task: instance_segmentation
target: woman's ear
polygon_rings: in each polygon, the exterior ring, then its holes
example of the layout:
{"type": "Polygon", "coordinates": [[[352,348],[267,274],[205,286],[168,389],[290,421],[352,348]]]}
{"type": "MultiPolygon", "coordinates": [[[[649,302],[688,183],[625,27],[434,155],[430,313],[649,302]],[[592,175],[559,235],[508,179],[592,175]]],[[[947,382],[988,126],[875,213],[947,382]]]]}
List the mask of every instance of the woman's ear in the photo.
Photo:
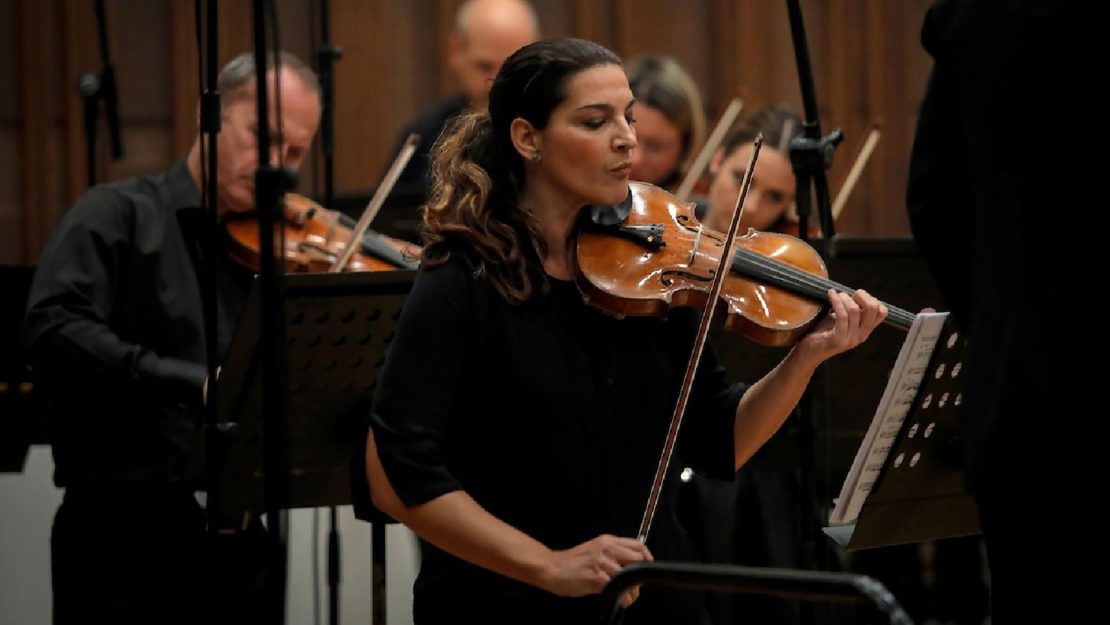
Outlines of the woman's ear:
{"type": "Polygon", "coordinates": [[[510,136],[514,147],[524,161],[537,161],[542,151],[542,138],[538,130],[528,121],[519,117],[513,120],[510,127],[510,136]]]}

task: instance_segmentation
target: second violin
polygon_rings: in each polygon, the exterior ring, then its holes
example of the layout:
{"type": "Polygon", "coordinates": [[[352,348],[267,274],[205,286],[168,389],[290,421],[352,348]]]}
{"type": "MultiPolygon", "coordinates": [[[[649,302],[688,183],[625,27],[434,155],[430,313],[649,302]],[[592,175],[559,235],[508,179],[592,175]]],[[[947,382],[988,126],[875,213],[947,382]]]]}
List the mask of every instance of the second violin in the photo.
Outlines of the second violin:
{"type": "MultiPolygon", "coordinates": [[[[327,272],[342,255],[352,237],[354,220],[342,213],[324,208],[306,197],[295,194],[286,194],[284,205],[284,269],[288,272],[327,272]]],[[[384,271],[416,268],[420,250],[415,245],[368,230],[364,235],[360,246],[344,269],[348,271],[384,271]]],[[[230,217],[225,225],[230,255],[240,263],[257,271],[259,267],[259,222],[251,215],[230,217]]]]}

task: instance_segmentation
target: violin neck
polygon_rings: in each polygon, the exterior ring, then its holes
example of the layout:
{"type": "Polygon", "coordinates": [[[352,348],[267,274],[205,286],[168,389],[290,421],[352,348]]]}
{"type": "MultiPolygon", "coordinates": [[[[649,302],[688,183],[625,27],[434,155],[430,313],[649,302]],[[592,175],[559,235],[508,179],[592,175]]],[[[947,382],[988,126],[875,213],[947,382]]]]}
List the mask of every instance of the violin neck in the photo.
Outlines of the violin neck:
{"type": "MultiPolygon", "coordinates": [[[[829,289],[852,295],[856,290],[831,280],[801,270],[795,267],[755,253],[743,247],[738,247],[733,259],[732,270],[738,273],[767,283],[821,303],[827,302],[829,289]]],[[[888,315],[884,322],[905,331],[911,327],[915,317],[913,313],[884,302],[888,310],[888,315]]]]}

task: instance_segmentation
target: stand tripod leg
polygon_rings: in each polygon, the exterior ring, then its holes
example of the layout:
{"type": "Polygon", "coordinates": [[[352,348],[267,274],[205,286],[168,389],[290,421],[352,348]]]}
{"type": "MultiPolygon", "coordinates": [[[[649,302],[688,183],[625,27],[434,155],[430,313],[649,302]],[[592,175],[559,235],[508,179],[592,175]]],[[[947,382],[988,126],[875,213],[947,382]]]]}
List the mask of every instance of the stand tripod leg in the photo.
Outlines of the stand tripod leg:
{"type": "Polygon", "coordinates": [[[379,522],[372,525],[372,539],[371,543],[372,559],[372,624],[377,625],[385,625],[386,621],[385,562],[386,555],[385,524],[379,522]]]}
{"type": "Polygon", "coordinates": [[[329,601],[329,625],[339,625],[339,611],[340,557],[340,552],[337,513],[337,506],[330,506],[330,528],[328,536],[328,579],[329,601]]]}

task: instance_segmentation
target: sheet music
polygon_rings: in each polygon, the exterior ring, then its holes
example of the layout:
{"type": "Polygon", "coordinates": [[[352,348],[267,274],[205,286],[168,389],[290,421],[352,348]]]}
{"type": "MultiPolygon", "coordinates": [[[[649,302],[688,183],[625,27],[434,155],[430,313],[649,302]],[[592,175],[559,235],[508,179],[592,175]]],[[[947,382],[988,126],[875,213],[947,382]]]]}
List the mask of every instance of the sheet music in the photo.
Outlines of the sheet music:
{"type": "Polygon", "coordinates": [[[920,313],[916,317],[902,346],[872,421],[854,460],[829,520],[830,526],[854,523],[883,466],[914,400],[947,317],[949,313],[920,313]]]}

